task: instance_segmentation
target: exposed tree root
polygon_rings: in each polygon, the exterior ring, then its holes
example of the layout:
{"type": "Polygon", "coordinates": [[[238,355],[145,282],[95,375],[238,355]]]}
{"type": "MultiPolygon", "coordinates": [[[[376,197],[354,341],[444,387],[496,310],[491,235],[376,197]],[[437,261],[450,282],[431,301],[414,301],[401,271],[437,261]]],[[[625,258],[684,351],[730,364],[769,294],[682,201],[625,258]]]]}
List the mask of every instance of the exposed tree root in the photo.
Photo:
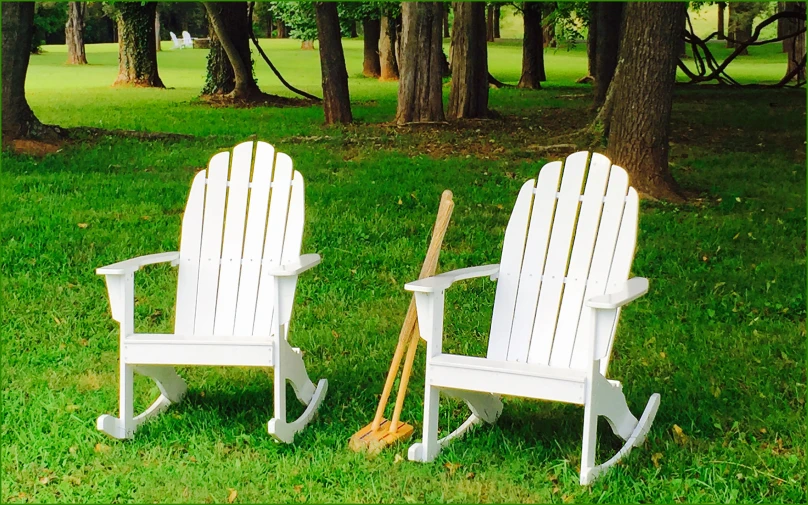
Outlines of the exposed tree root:
{"type": "Polygon", "coordinates": [[[318,101],[296,98],[285,97],[259,92],[246,98],[240,97],[236,98],[232,94],[222,94],[204,95],[200,96],[200,100],[209,105],[216,107],[232,107],[241,108],[264,107],[304,107],[313,105],[319,103],[318,101]]]}

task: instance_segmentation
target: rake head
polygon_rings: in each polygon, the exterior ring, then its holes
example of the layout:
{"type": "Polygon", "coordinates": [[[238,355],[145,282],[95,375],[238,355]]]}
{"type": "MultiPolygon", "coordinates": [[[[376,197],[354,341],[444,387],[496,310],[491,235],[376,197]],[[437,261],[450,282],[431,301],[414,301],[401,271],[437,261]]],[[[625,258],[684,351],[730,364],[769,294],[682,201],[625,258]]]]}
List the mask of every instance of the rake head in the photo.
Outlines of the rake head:
{"type": "Polygon", "coordinates": [[[349,442],[349,448],[356,452],[364,451],[371,455],[375,455],[385,448],[395,444],[401,441],[405,441],[412,437],[415,428],[411,425],[403,422],[399,422],[394,432],[390,432],[390,421],[383,418],[377,430],[373,430],[373,423],[367,425],[352,436],[349,442]]]}

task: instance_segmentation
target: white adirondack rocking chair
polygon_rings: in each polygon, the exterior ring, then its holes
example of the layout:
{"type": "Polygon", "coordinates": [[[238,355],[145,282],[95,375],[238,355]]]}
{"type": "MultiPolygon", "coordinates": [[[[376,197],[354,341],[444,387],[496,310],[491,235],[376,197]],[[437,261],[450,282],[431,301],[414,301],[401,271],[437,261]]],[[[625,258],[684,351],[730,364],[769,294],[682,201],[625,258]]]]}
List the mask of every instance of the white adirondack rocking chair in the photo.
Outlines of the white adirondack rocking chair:
{"type": "Polygon", "coordinates": [[[98,274],[105,275],[113,318],[120,323],[120,416],[101,415],[98,419],[97,428],[115,438],[131,438],[139,425],[182,398],[187,386],[171,365],[251,366],[274,368],[274,417],[268,422],[268,431],[278,441],[290,443],[312,418],[327,391],[327,380],[321,379],[316,387],[309,378],[301,354],[286,341],[298,275],[321,262],[318,254],[300,255],[304,221],[304,182],[300,173],[293,170],[291,158],[263,142],[246,142],[212,157],[207,170],[200,171],[194,178],[183,218],[180,250],[139,257],[97,269],[98,274]],[[134,273],[143,266],[163,262],[179,265],[174,334],[139,334],[134,332],[134,273]],[[154,379],[162,395],[144,412],[136,417],[133,412],[133,371],[154,379]],[[291,383],[298,399],[308,406],[300,417],[291,423],[286,421],[286,380],[291,383]]]}
{"type": "Polygon", "coordinates": [[[628,279],[636,242],[639,196],[628,184],[627,172],[601,155],[581,152],[570,155],[564,165],[557,161],[543,166],[538,178],[526,182],[521,189],[506,230],[500,264],[461,269],[406,284],[405,289],[415,292],[420,333],[427,342],[426,385],[422,442],[409,447],[409,460],[425,462],[434,460],[441,448],[479,422],[495,423],[503,407],[498,395],[509,395],[584,405],[583,442],[580,481],[584,486],[643,442],[658,408],[660,395],[653,393],[639,422],[630,412],[619,382],[605,378],[620,308],[648,291],[647,278],[628,279]],[[486,359],[442,353],[444,291],[455,281],[487,276],[498,281],[486,359]],[[458,429],[438,441],[437,432],[439,391],[463,399],[473,413],[458,429]],[[614,432],[626,442],[622,449],[605,463],[595,466],[597,416],[605,416],[614,432]]]}
{"type": "Polygon", "coordinates": [[[183,43],[177,37],[173,32],[169,32],[173,45],[172,49],[183,49],[183,43]]]}

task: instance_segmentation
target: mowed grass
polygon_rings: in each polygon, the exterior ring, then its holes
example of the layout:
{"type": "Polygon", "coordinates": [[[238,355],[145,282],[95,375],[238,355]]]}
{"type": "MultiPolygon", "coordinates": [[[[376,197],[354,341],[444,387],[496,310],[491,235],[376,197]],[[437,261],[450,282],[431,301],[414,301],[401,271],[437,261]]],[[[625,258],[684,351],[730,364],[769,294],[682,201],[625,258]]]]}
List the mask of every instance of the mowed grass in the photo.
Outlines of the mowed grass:
{"type": "MultiPolygon", "coordinates": [[[[803,91],[677,87],[674,107],[671,161],[674,178],[694,197],[685,205],[643,201],[634,274],[651,279],[651,291],[624,311],[609,375],[623,382],[630,406],[639,414],[652,392],[663,395],[659,413],[645,445],[588,489],[577,486],[583,412],[580,407],[508,398],[501,420],[448,447],[432,465],[409,463],[404,444],[371,459],[347,450],[347,438],[371,420],[409,298],[402,285],[418,276],[441,190],[454,190],[456,206],[441,258],[441,271],[498,261],[507,219],[522,181],[535,176],[544,162],[564,154],[538,155],[536,148],[591,121],[589,87],[573,84],[585,72],[585,52],[547,51],[548,86],[542,91],[491,90],[491,105],[502,119],[402,129],[380,124],[394,117],[396,85],[361,78],[361,41],[345,41],[356,126],[323,128],[321,108],[213,108],[194,100],[204,80],[204,50],[161,52],[159,70],[170,90],[110,89],[116,70],[114,45],[89,46],[90,67],[67,68],[57,47],[31,59],[28,98],[40,119],[58,124],[186,133],[194,138],[168,142],[109,137],[67,144],[60,153],[38,158],[3,152],[2,196],[3,347],[2,500],[9,502],[257,502],[553,502],[568,501],[805,502],[805,97],[803,91]],[[111,441],[94,428],[98,414],[117,412],[118,335],[97,267],[134,256],[177,249],[183,208],[192,176],[214,154],[252,135],[290,154],[307,181],[305,252],[320,252],[324,263],[300,279],[289,340],[303,349],[312,379],[328,377],[330,388],[316,420],[289,446],[275,444],[265,431],[273,410],[269,371],[243,368],[180,368],[190,387],[187,400],[143,426],[131,442],[111,441]]],[[[485,353],[495,284],[482,280],[458,284],[448,292],[446,351],[485,353]]],[[[175,274],[169,267],[151,267],[137,274],[137,331],[172,330],[175,274]]],[[[301,52],[294,41],[265,41],[265,46],[289,80],[308,91],[320,92],[317,52],[301,52]]],[[[491,69],[503,80],[516,81],[521,55],[517,42],[491,45],[491,69]]],[[[402,416],[420,431],[424,378],[421,351],[402,416]]],[[[757,56],[772,66],[750,65],[748,79],[778,80],[786,65],[779,54],[757,56]]],[[[453,430],[468,415],[463,405],[442,400],[441,428],[453,430]]],[[[138,377],[136,409],[141,411],[158,393],[153,383],[138,377]]],[[[599,461],[613,454],[621,444],[601,422],[599,461]]],[[[258,60],[256,72],[264,91],[283,93],[258,60]]],[[[303,411],[290,396],[290,418],[303,411]]]]}

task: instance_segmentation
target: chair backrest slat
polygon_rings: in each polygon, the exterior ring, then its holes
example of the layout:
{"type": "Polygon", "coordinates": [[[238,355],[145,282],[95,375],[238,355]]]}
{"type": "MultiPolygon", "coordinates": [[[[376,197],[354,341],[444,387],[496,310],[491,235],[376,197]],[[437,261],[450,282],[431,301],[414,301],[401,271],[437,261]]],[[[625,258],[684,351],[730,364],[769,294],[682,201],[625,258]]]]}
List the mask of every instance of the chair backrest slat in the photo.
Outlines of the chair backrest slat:
{"type": "Polygon", "coordinates": [[[575,224],[579,208],[579,199],[587,166],[588,153],[583,152],[569,156],[566,161],[553,223],[547,256],[532,334],[528,362],[533,363],[548,364],[564,286],[564,279],[569,259],[575,224]]]}
{"type": "Polygon", "coordinates": [[[546,165],[540,172],[533,197],[533,203],[525,252],[522,263],[512,327],[525,330],[512,331],[506,359],[511,361],[526,362],[530,346],[531,332],[534,323],[542,276],[550,237],[550,233],[557,200],[556,195],[560,181],[562,162],[556,162],[546,165]]]}
{"type": "MultiPolygon", "coordinates": [[[[636,192],[629,186],[626,172],[601,155],[581,152],[569,156],[562,167],[559,162],[550,163],[541,170],[534,191],[532,180],[524,184],[512,213],[503,247],[500,278],[494,307],[488,355],[492,359],[527,362],[562,367],[583,368],[586,364],[588,347],[589,313],[584,307],[585,299],[617,289],[628,277],[634,253],[638,209],[636,192]]],[[[608,362],[608,356],[601,362],[604,373],[608,362]]]]}
{"type": "Polygon", "coordinates": [[[504,237],[503,250],[496,294],[489,344],[489,358],[503,360],[507,355],[514,310],[516,301],[521,267],[535,185],[535,180],[529,180],[522,186],[504,237]]]}
{"type": "MultiPolygon", "coordinates": [[[[292,169],[292,160],[283,153],[276,153],[270,144],[247,142],[235,147],[231,153],[219,153],[213,157],[206,172],[201,172],[195,177],[183,219],[177,299],[176,333],[200,336],[269,336],[274,328],[273,317],[274,286],[267,267],[298,262],[303,230],[303,177],[292,169]]],[[[290,316],[295,286],[281,296],[289,298],[288,311],[285,306],[280,324],[286,324],[290,316]]]]}

